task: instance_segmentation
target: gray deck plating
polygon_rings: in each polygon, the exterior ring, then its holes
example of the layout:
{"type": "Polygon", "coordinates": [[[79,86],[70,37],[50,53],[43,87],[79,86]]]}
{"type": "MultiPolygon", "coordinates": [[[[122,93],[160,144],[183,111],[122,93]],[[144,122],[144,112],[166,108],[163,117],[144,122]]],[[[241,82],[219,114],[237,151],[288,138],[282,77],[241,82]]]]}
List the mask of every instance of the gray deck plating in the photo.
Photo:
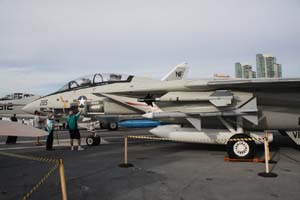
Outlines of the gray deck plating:
{"type": "MultiPolygon", "coordinates": [[[[134,164],[134,168],[119,168],[118,164],[123,162],[122,134],[139,135],[149,135],[148,131],[143,129],[136,129],[131,131],[106,132],[100,133],[108,144],[88,148],[82,152],[70,151],[68,146],[57,146],[55,151],[45,151],[43,147],[33,149],[34,143],[30,143],[11,145],[0,145],[0,148],[29,147],[25,149],[5,150],[10,152],[29,155],[64,159],[67,182],[68,197],[73,200],[86,199],[128,199],[132,200],[139,199],[176,199],[180,200],[187,199],[250,199],[254,200],[283,199],[299,199],[300,193],[298,187],[300,183],[300,152],[287,137],[277,136],[273,145],[271,154],[278,163],[271,165],[272,171],[278,174],[278,178],[260,178],[257,173],[264,171],[264,165],[259,163],[238,163],[224,162],[223,159],[226,154],[223,146],[158,142],[149,141],[145,142],[129,142],[129,162],[134,164]]],[[[51,168],[48,164],[8,157],[0,156],[0,200],[19,199],[35,185],[45,174],[51,168]]],[[[59,177],[58,170],[33,194],[32,199],[61,199],[59,177]]],[[[67,139],[67,133],[61,133],[61,139],[67,139]]],[[[263,156],[262,147],[258,153],[263,156]]],[[[89,134],[82,131],[83,137],[89,134]]]]}

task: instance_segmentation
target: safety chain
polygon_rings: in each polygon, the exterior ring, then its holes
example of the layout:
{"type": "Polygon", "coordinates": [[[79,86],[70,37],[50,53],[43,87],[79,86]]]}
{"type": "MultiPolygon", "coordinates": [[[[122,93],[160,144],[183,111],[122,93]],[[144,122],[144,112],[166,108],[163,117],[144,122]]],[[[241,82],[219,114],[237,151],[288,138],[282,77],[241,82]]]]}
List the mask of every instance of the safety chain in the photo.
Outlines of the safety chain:
{"type": "MultiPolygon", "coordinates": [[[[179,138],[177,139],[161,138],[157,137],[143,136],[130,136],[129,134],[128,138],[135,139],[155,140],[160,141],[174,141],[176,142],[187,141],[179,138]]],[[[229,141],[263,141],[267,138],[263,137],[259,137],[257,138],[242,138],[224,139],[215,139],[216,142],[224,143],[224,144],[229,141]]],[[[194,140],[190,142],[201,142],[205,143],[206,140],[194,140]]]]}
{"type": "Polygon", "coordinates": [[[227,140],[228,141],[263,141],[267,138],[263,137],[258,137],[260,138],[237,138],[233,139],[235,138],[227,140]]]}
{"type": "Polygon", "coordinates": [[[12,153],[4,152],[0,152],[0,156],[1,155],[12,157],[24,159],[28,160],[32,160],[37,161],[44,162],[52,164],[53,163],[59,162],[59,160],[57,159],[52,159],[40,157],[27,156],[23,155],[16,154],[12,153]]]}
{"type": "Polygon", "coordinates": [[[59,166],[59,162],[57,160],[57,162],[49,171],[34,187],[25,195],[24,194],[23,200],[25,200],[29,199],[30,196],[45,182],[53,173],[59,166]]]}
{"type": "Polygon", "coordinates": [[[11,153],[5,152],[0,152],[0,155],[7,156],[11,157],[24,159],[29,160],[31,160],[43,162],[51,164],[55,164],[54,165],[42,179],[28,192],[24,195],[23,200],[27,200],[44,182],[48,179],[59,166],[60,164],[59,159],[53,159],[38,157],[28,156],[11,153]]]}

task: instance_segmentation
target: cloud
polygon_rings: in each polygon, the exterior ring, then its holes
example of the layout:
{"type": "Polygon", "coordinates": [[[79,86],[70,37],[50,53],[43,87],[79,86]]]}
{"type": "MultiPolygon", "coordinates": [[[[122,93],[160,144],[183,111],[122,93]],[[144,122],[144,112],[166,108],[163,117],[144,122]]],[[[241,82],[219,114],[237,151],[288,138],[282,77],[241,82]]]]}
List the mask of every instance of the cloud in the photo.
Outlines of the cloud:
{"type": "Polygon", "coordinates": [[[19,88],[15,78],[21,75],[23,90],[29,90],[36,89],[47,93],[45,85],[52,84],[57,85],[82,75],[97,72],[119,72],[160,78],[177,64],[186,61],[190,64],[190,72],[192,77],[211,77],[214,73],[222,72],[234,75],[234,62],[246,62],[255,65],[255,53],[272,53],[283,66],[285,76],[300,76],[299,71],[300,61],[298,53],[300,49],[300,27],[299,2],[295,0],[282,1],[278,0],[253,1],[239,0],[218,1],[214,0],[191,1],[168,0],[156,1],[140,1],[136,0],[120,1],[107,1],[56,0],[40,1],[36,0],[20,1],[10,1],[6,0],[0,2],[0,79],[1,91],[13,91],[19,88]]]}

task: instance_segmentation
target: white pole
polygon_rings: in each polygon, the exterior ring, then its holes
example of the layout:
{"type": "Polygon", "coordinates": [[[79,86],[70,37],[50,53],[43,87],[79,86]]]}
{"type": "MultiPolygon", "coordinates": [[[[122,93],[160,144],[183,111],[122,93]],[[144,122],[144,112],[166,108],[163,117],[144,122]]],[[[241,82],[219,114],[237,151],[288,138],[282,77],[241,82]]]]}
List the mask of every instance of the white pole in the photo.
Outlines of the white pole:
{"type": "Polygon", "coordinates": [[[268,152],[268,140],[266,137],[264,140],[265,157],[265,164],[266,172],[268,175],[269,171],[269,167],[268,152]]]}
{"type": "Polygon", "coordinates": [[[128,152],[127,148],[128,150],[128,138],[129,137],[125,136],[124,141],[124,164],[127,165],[128,163],[128,153],[126,152],[128,152]]]}

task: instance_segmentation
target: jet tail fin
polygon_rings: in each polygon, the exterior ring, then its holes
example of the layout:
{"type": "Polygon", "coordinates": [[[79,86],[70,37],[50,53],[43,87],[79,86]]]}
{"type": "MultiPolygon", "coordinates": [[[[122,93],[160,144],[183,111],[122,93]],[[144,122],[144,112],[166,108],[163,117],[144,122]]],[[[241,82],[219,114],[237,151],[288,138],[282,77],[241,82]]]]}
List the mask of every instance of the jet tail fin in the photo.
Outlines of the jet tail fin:
{"type": "Polygon", "coordinates": [[[160,80],[162,81],[167,81],[180,80],[184,79],[187,75],[188,71],[188,65],[185,61],[185,63],[182,63],[176,66],[167,74],[160,80]]]}

